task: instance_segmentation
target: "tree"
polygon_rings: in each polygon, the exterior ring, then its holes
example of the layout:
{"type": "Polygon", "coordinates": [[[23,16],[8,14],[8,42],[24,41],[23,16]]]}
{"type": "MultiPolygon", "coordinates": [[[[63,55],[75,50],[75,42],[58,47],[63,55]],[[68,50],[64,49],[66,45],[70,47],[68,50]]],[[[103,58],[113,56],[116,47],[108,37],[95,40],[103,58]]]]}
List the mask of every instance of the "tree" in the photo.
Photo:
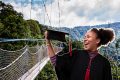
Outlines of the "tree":
{"type": "MultiPolygon", "coordinates": [[[[0,38],[5,38],[9,39],[8,38],[12,39],[17,38],[28,38],[30,35],[30,31],[28,27],[27,28],[27,24],[26,22],[23,18],[22,14],[17,12],[17,10],[16,12],[10,4],[6,4],[1,1],[0,2],[0,32],[1,30],[0,34],[0,38]]],[[[20,48],[24,46],[26,44],[22,42],[12,42],[10,43],[1,43],[0,47],[4,49],[7,49],[12,50],[20,48]]]]}
{"type": "Polygon", "coordinates": [[[5,18],[3,23],[4,25],[3,31],[0,35],[0,37],[5,38],[25,38],[30,36],[30,33],[28,32],[30,32],[25,21],[23,20],[24,19],[15,15],[11,15],[5,18]]]}
{"type": "Polygon", "coordinates": [[[119,72],[119,61],[118,60],[119,52],[120,44],[119,46],[120,42],[120,37],[118,40],[117,38],[115,45],[117,54],[116,58],[117,56],[116,67],[116,72],[117,80],[118,80],[118,77],[120,73],[119,72]]]}
{"type": "Polygon", "coordinates": [[[2,31],[0,35],[1,38],[25,38],[29,36],[30,36],[29,33],[30,32],[24,19],[23,18],[22,14],[17,12],[17,10],[16,12],[10,4],[4,4],[1,0],[0,2],[0,23],[2,23],[3,24],[2,31]]]}
{"type": "Polygon", "coordinates": [[[4,26],[0,21],[0,32],[2,32],[4,27],[4,26]]]}
{"type": "Polygon", "coordinates": [[[23,14],[22,13],[18,13],[18,12],[14,10],[12,5],[3,3],[4,2],[0,1],[0,18],[2,22],[4,22],[3,19],[4,19],[10,15],[15,15],[21,17],[23,17],[23,14]]]}
{"type": "Polygon", "coordinates": [[[36,21],[31,19],[32,20],[27,20],[28,27],[30,31],[31,37],[34,38],[41,38],[42,37],[41,32],[41,28],[40,24],[36,21]]]}
{"type": "Polygon", "coordinates": [[[78,49],[83,49],[83,43],[80,41],[75,40],[75,41],[72,42],[72,47],[78,49]]]}
{"type": "Polygon", "coordinates": [[[51,63],[49,62],[48,62],[45,67],[44,67],[40,73],[36,78],[35,80],[57,80],[57,77],[55,71],[54,72],[53,67],[51,63]]]}

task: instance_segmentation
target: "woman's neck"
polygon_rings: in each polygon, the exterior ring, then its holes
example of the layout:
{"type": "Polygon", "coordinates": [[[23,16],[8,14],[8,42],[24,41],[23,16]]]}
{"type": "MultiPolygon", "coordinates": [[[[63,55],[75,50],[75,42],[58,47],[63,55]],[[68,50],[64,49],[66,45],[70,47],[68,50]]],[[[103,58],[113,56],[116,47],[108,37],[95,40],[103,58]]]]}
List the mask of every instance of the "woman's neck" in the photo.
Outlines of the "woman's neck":
{"type": "Polygon", "coordinates": [[[90,53],[98,53],[98,52],[97,48],[96,50],[86,50],[90,53]]]}

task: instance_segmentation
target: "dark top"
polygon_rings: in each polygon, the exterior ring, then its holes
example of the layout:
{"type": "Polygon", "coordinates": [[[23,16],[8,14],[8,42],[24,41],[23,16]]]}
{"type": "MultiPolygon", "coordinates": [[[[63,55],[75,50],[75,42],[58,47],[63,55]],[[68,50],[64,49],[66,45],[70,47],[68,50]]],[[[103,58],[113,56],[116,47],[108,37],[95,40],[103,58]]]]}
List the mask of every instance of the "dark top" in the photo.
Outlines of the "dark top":
{"type": "MultiPolygon", "coordinates": [[[[84,80],[85,76],[86,70],[87,69],[90,58],[89,57],[89,53],[87,51],[83,50],[73,50],[72,52],[72,56],[69,56],[69,54],[64,54],[64,56],[62,52],[58,53],[58,55],[56,57],[56,63],[55,68],[58,79],[59,80],[84,80]]],[[[111,71],[111,69],[109,61],[101,55],[99,53],[94,59],[93,61],[92,59],[90,70],[90,80],[112,80],[111,71]]]]}

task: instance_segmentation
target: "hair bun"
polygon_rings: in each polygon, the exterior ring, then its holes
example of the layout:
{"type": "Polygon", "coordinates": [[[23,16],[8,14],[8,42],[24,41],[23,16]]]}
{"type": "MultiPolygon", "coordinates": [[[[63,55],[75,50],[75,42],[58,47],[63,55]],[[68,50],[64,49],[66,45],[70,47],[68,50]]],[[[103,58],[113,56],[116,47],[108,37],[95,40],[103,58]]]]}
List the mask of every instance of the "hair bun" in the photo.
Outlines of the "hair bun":
{"type": "Polygon", "coordinates": [[[100,28],[99,31],[99,35],[101,39],[101,40],[100,44],[105,45],[112,41],[114,38],[114,31],[111,29],[106,29],[100,28]]]}

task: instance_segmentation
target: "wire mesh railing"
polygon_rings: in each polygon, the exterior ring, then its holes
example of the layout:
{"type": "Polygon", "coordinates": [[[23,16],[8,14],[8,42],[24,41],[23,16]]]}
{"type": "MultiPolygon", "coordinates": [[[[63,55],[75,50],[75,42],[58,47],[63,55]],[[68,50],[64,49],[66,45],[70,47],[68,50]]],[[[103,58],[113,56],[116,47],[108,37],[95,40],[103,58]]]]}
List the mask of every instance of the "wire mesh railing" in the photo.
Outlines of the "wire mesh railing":
{"type": "MultiPolygon", "coordinates": [[[[41,62],[46,56],[47,58],[47,49],[46,45],[42,45],[40,46],[39,45],[32,47],[26,46],[22,49],[21,50],[13,51],[9,51],[1,49],[0,50],[0,63],[1,61],[0,68],[0,80],[16,80],[18,79],[23,75],[34,66],[39,62],[41,62]]],[[[61,48],[54,47],[56,51],[60,50],[61,48]]]]}

